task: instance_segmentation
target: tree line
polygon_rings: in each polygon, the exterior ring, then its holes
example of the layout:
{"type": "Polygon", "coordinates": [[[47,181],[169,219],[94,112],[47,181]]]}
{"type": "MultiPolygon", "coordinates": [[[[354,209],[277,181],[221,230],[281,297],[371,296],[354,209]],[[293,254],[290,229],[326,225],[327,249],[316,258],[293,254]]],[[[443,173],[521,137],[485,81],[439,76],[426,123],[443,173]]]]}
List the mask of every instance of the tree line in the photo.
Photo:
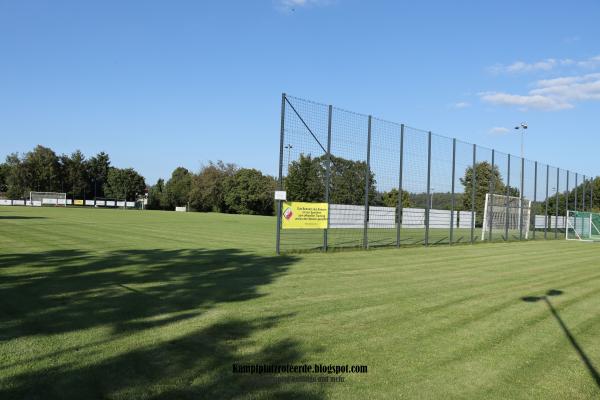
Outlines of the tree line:
{"type": "Polygon", "coordinates": [[[172,210],[176,207],[188,206],[190,210],[197,211],[263,215],[274,215],[274,192],[276,188],[276,179],[256,169],[241,168],[234,164],[228,163],[211,161],[196,173],[180,166],[173,171],[169,180],[159,179],[157,183],[149,188],[147,208],[154,209],[172,210]]]}
{"type": "Polygon", "coordinates": [[[19,199],[28,198],[30,191],[55,192],[65,192],[68,198],[87,199],[101,197],[123,200],[135,200],[137,194],[143,194],[146,187],[144,178],[132,168],[118,168],[111,165],[108,153],[102,152],[88,159],[79,149],[69,155],[65,154],[57,155],[52,149],[39,145],[32,150],[23,154],[13,153],[7,156],[5,162],[0,164],[0,192],[10,199],[19,199]]]}
{"type": "MultiPolygon", "coordinates": [[[[27,198],[30,191],[66,192],[68,197],[88,199],[100,197],[131,200],[148,191],[148,209],[172,210],[179,206],[186,206],[191,210],[246,214],[274,215],[274,193],[278,180],[256,169],[242,168],[232,163],[210,162],[195,173],[183,167],[176,168],[167,181],[161,179],[148,188],[143,177],[132,168],[117,168],[111,165],[110,156],[103,151],[88,159],[79,149],[69,155],[57,155],[52,149],[39,145],[25,154],[11,153],[0,166],[0,193],[11,199],[27,198]]],[[[377,175],[370,169],[368,176],[366,162],[325,155],[318,157],[302,154],[288,165],[284,185],[289,201],[320,202],[326,201],[326,188],[332,204],[364,205],[367,193],[369,206],[398,207],[399,200],[403,207],[425,208],[427,204],[436,209],[452,209],[452,193],[415,193],[397,189],[377,190],[377,175]]],[[[498,167],[483,160],[475,165],[475,198],[476,224],[481,225],[486,193],[491,192],[519,197],[521,192],[515,187],[506,187],[498,167]]],[[[590,209],[590,190],[594,199],[600,199],[600,177],[571,189],[548,197],[548,215],[556,215],[556,203],[558,199],[558,215],[565,215],[568,201],[573,208],[576,192],[580,210],[584,189],[586,194],[586,209],[590,209]]],[[[472,207],[473,167],[467,167],[459,181],[463,187],[454,194],[454,209],[470,211],[472,207]]],[[[538,199],[532,208],[535,214],[545,214],[545,199],[538,199]]]]}

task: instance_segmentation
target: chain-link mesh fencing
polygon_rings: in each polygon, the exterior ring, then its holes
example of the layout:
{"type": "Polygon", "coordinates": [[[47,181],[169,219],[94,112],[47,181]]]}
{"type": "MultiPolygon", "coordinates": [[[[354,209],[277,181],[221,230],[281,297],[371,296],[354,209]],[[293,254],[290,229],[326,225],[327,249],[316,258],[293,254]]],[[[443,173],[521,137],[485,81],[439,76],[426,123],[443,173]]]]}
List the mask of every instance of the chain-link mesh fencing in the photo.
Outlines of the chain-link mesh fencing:
{"type": "Polygon", "coordinates": [[[404,125],[286,95],[282,95],[280,146],[279,189],[286,192],[286,201],[277,201],[277,251],[289,251],[390,246],[458,244],[485,241],[510,241],[564,238],[568,224],[567,211],[592,211],[594,207],[593,189],[594,181],[587,176],[404,125]],[[327,211],[319,225],[285,224],[300,213],[312,213],[313,204],[327,211]]]}

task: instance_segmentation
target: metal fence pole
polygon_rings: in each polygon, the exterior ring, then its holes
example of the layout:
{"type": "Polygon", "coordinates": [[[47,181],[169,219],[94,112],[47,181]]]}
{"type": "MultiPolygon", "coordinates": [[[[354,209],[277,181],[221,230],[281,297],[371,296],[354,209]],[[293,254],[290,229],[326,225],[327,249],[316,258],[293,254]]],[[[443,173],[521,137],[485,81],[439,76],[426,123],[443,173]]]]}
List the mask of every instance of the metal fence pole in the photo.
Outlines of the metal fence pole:
{"type": "Polygon", "coordinates": [[[400,247],[401,233],[402,218],[403,208],[403,201],[402,197],[403,193],[403,158],[404,136],[404,124],[401,125],[400,140],[400,149],[399,172],[398,194],[397,215],[396,247],[400,247]]]}
{"type": "Polygon", "coordinates": [[[495,181],[496,177],[494,172],[495,158],[495,151],[496,150],[492,149],[491,164],[491,176],[489,186],[490,184],[489,195],[489,200],[488,202],[489,212],[486,210],[484,211],[488,213],[489,237],[489,241],[493,240],[492,234],[493,224],[493,207],[495,187],[495,181]]]}
{"type": "Polygon", "coordinates": [[[585,174],[583,177],[583,182],[581,183],[582,187],[581,190],[583,191],[583,195],[581,197],[581,211],[585,211],[585,174]]]}
{"type": "MultiPolygon", "coordinates": [[[[278,189],[281,190],[283,189],[283,158],[284,140],[285,118],[285,110],[286,94],[282,92],[281,113],[280,138],[279,167],[278,172],[278,189]]],[[[281,202],[279,199],[277,202],[277,216],[276,239],[276,252],[279,256],[280,252],[281,219],[281,202]]]]}
{"type": "Polygon", "coordinates": [[[509,206],[510,184],[511,161],[511,157],[510,154],[508,154],[507,159],[507,181],[506,185],[505,206],[505,231],[504,240],[508,242],[509,236],[508,237],[509,224],[509,206]]]}
{"type": "MultiPolygon", "coordinates": [[[[534,197],[533,201],[534,207],[537,207],[537,183],[538,167],[538,163],[539,162],[535,161],[534,166],[534,197]]],[[[535,239],[536,233],[536,216],[534,211],[533,216],[533,239],[535,239]]],[[[530,212],[530,219],[531,217],[531,210],[530,212]]]]}
{"type": "Polygon", "coordinates": [[[565,229],[567,228],[566,223],[566,217],[568,216],[569,204],[570,193],[569,190],[569,185],[570,171],[567,170],[566,173],[566,186],[565,213],[565,229]]]}
{"type": "Polygon", "coordinates": [[[523,216],[524,194],[524,172],[525,160],[522,156],[521,159],[521,166],[520,189],[520,208],[519,213],[520,211],[519,220],[519,240],[523,240],[523,216]]]}
{"type": "Polygon", "coordinates": [[[576,173],[575,175],[575,179],[574,196],[575,194],[574,203],[574,211],[577,211],[578,205],[578,173],[576,173]]]}
{"type": "Polygon", "coordinates": [[[370,156],[371,138],[372,116],[368,115],[368,131],[367,154],[366,165],[365,188],[365,200],[364,221],[363,242],[363,246],[365,249],[368,248],[368,234],[369,212],[369,197],[370,173],[370,156]]]}
{"type": "Polygon", "coordinates": [[[590,177],[590,211],[594,211],[594,178],[590,177]]]}
{"type": "MultiPolygon", "coordinates": [[[[331,144],[332,122],[332,105],[329,105],[328,110],[328,134],[327,145],[326,172],[325,195],[325,200],[328,205],[329,210],[330,198],[330,174],[331,152],[331,144]]],[[[328,250],[328,231],[330,220],[330,213],[328,209],[327,223],[327,227],[324,231],[323,240],[323,250],[326,251],[328,250]]]]}
{"type": "Polygon", "coordinates": [[[455,202],[455,175],[456,153],[456,138],[453,138],[452,159],[452,171],[451,194],[451,208],[450,223],[449,244],[452,245],[453,241],[454,224],[455,202]]]}
{"type": "Polygon", "coordinates": [[[472,165],[472,179],[471,208],[471,230],[470,234],[471,236],[470,240],[473,244],[475,240],[475,210],[476,188],[476,146],[477,145],[473,144],[472,165]]]}
{"type": "Polygon", "coordinates": [[[548,221],[548,208],[549,180],[549,165],[547,165],[546,172],[546,186],[545,207],[545,220],[544,235],[544,239],[547,239],[548,221]]]}
{"type": "Polygon", "coordinates": [[[425,238],[424,242],[425,246],[429,246],[429,233],[430,211],[430,200],[431,190],[430,186],[431,180],[431,147],[432,135],[431,130],[428,134],[428,155],[427,178],[427,192],[425,214],[425,238]]]}
{"type": "Polygon", "coordinates": [[[556,192],[555,197],[555,223],[554,227],[555,239],[559,238],[558,237],[558,223],[559,203],[559,194],[560,174],[560,168],[557,168],[556,192]]]}

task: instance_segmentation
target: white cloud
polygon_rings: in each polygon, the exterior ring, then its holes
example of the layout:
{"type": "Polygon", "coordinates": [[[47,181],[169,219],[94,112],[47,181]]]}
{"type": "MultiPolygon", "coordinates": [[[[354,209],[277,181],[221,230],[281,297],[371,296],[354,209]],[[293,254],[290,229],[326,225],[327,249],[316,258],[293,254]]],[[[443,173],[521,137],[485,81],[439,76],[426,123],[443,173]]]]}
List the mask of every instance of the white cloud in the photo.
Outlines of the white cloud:
{"type": "Polygon", "coordinates": [[[276,8],[282,11],[286,12],[290,12],[300,8],[305,8],[313,6],[327,6],[333,4],[335,0],[274,0],[276,8]]]}
{"type": "Polygon", "coordinates": [[[497,64],[488,68],[489,71],[495,74],[499,74],[503,73],[510,74],[527,73],[531,72],[548,71],[561,67],[575,67],[587,69],[594,69],[600,66],[600,55],[581,60],[575,60],[567,58],[562,59],[548,58],[543,60],[532,62],[517,61],[507,65],[501,64],[497,64]]]}
{"type": "Polygon", "coordinates": [[[458,109],[462,109],[467,108],[471,106],[471,104],[467,102],[457,102],[453,104],[452,103],[452,108],[458,109]]]}
{"type": "Polygon", "coordinates": [[[505,134],[509,132],[509,129],[508,129],[504,127],[494,127],[489,130],[489,132],[490,134],[495,135],[501,135],[505,134]]]}
{"type": "Polygon", "coordinates": [[[555,111],[573,108],[577,102],[600,100],[600,73],[594,73],[585,75],[561,77],[552,79],[539,80],[534,83],[534,88],[525,94],[515,94],[503,92],[484,92],[479,94],[482,101],[492,104],[497,105],[517,106],[524,110],[535,109],[546,111],[555,111]]]}

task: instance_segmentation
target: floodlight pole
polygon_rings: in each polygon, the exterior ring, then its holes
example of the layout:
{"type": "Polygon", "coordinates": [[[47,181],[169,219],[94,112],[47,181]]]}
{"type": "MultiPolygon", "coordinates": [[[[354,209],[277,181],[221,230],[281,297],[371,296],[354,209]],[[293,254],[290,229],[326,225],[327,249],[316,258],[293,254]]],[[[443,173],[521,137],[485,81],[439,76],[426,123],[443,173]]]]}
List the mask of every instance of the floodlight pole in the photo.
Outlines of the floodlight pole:
{"type": "Polygon", "coordinates": [[[528,129],[528,124],[524,122],[514,128],[516,130],[520,130],[521,136],[521,158],[524,158],[524,130],[528,129]]]}

